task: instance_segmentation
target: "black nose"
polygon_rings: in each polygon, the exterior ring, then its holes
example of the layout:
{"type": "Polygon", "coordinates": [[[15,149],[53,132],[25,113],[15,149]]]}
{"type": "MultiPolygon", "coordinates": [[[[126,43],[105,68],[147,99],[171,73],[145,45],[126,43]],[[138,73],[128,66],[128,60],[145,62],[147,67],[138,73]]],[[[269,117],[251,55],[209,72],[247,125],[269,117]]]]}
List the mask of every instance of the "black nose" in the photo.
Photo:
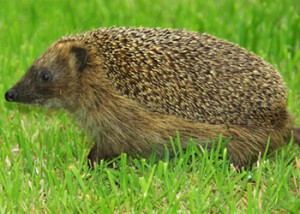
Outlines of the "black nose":
{"type": "Polygon", "coordinates": [[[6,100],[10,102],[16,101],[18,97],[18,93],[15,89],[11,89],[7,91],[5,95],[6,100]]]}

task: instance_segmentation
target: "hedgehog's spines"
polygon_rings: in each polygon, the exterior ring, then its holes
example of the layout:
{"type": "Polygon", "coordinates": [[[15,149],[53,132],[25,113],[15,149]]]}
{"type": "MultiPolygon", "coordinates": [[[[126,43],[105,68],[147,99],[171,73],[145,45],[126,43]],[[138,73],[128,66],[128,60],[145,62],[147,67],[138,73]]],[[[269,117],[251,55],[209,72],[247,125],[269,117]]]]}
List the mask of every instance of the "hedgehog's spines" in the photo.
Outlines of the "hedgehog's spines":
{"type": "Polygon", "coordinates": [[[268,123],[276,117],[277,106],[272,109],[273,104],[284,106],[287,95],[285,85],[280,76],[273,67],[256,56],[237,46],[224,40],[217,39],[209,35],[187,32],[182,30],[131,28],[111,28],[95,30],[79,36],[78,39],[90,44],[92,48],[96,48],[104,59],[104,63],[107,68],[106,74],[120,93],[138,101],[148,108],[164,114],[170,114],[193,120],[215,124],[227,123],[232,124],[262,124],[269,118],[268,123]],[[254,92],[257,100],[248,99],[244,102],[240,102],[241,97],[247,96],[251,97],[254,92]],[[250,107],[258,109],[256,113],[247,111],[250,107]],[[256,90],[252,91],[255,86],[256,90]]]}

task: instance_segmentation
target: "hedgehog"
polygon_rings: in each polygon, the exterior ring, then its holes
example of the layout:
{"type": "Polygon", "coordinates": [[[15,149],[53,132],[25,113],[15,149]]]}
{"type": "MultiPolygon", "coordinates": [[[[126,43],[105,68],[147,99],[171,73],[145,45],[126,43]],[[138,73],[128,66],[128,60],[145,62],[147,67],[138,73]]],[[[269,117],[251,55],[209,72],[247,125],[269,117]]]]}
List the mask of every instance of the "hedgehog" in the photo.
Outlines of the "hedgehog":
{"type": "Polygon", "coordinates": [[[125,152],[129,155],[146,157],[153,153],[162,156],[166,151],[173,152],[170,138],[180,135],[180,145],[184,150],[193,139],[197,146],[209,148],[221,137],[229,140],[226,147],[229,159],[236,167],[245,167],[254,163],[267,148],[269,153],[289,142],[294,131],[294,140],[299,142],[300,136],[299,128],[294,128],[290,114],[287,108],[287,87],[281,75],[271,65],[252,53],[237,45],[211,35],[179,29],[110,27],[97,29],[78,35],[63,37],[50,46],[45,53],[35,60],[21,80],[5,93],[5,97],[7,101],[65,109],[70,112],[82,123],[96,140],[88,155],[89,163],[95,164],[100,160],[109,160],[125,152]]]}

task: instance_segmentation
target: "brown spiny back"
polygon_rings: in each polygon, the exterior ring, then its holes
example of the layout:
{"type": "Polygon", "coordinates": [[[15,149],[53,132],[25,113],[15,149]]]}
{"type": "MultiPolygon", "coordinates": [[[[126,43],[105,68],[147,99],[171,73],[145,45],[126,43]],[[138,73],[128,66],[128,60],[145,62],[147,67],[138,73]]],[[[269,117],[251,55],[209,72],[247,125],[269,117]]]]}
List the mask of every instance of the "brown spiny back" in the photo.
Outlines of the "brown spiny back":
{"type": "Polygon", "coordinates": [[[284,114],[287,96],[287,89],[281,77],[272,66],[251,53],[236,45],[209,35],[179,30],[164,29],[124,28],[98,29],[76,37],[96,50],[103,59],[108,78],[119,92],[139,102],[147,108],[153,111],[165,114],[174,115],[184,118],[201,122],[215,124],[274,124],[280,114],[284,114]]]}

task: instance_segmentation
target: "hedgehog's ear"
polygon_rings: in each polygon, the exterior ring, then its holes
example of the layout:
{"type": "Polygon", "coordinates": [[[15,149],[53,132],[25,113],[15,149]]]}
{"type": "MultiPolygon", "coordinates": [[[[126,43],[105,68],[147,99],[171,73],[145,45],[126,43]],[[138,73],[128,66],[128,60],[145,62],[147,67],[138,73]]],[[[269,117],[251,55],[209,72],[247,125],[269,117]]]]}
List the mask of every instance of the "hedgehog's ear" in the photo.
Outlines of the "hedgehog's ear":
{"type": "Polygon", "coordinates": [[[71,54],[72,54],[75,60],[75,62],[76,68],[80,71],[81,71],[85,68],[87,59],[87,53],[86,49],[79,47],[73,47],[71,50],[71,54]]]}

